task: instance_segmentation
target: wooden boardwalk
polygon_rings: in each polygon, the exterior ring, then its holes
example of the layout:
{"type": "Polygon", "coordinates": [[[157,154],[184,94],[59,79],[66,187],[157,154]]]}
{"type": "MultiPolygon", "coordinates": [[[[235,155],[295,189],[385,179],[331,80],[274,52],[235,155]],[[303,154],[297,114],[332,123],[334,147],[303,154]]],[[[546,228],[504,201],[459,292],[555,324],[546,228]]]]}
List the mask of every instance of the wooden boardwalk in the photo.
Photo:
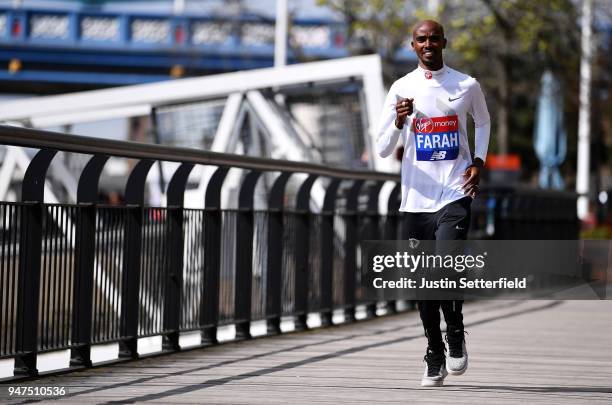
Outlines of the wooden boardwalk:
{"type": "Polygon", "coordinates": [[[229,344],[41,379],[36,384],[70,386],[70,396],[60,401],[76,403],[130,403],[147,402],[171,404],[261,404],[329,403],[366,404],[374,403],[515,404],[545,404],[612,403],[612,301],[530,301],[520,302],[490,301],[466,304],[465,311],[470,366],[467,373],[458,377],[448,376],[444,388],[423,389],[419,386],[425,345],[417,313],[412,312],[354,324],[229,344]]]}

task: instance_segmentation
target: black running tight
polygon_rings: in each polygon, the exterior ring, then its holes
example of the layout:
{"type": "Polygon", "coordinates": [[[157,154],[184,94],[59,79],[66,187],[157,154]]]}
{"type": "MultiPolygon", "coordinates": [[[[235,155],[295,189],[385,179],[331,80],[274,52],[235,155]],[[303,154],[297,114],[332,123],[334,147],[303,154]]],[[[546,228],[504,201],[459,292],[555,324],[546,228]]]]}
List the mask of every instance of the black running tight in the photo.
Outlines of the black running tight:
{"type": "MultiPolygon", "coordinates": [[[[402,239],[406,240],[412,238],[420,240],[466,240],[470,222],[471,198],[466,197],[451,203],[434,213],[404,213],[402,228],[402,239]]],[[[463,322],[462,307],[463,301],[440,301],[428,300],[418,302],[418,308],[428,342],[429,348],[435,351],[443,351],[444,345],[440,328],[440,310],[441,308],[448,330],[458,330],[463,331],[464,327],[463,322]]]]}

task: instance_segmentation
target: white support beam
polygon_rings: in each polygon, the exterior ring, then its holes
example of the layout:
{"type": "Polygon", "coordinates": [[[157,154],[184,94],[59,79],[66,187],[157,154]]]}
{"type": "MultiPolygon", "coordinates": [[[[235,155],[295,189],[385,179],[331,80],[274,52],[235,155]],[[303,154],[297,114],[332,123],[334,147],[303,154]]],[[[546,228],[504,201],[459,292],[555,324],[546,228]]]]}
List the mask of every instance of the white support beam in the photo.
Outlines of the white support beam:
{"type": "Polygon", "coordinates": [[[382,216],[388,214],[388,201],[391,194],[396,185],[396,183],[390,181],[386,181],[383,185],[379,193],[378,209],[382,216]]]}
{"type": "Polygon", "coordinates": [[[71,113],[54,115],[33,116],[28,118],[34,127],[39,128],[46,128],[56,126],[68,125],[86,122],[99,121],[106,120],[150,115],[151,109],[151,105],[133,105],[119,108],[112,108],[97,110],[76,111],[71,113]]]}
{"type": "Polygon", "coordinates": [[[285,124],[283,119],[270,105],[260,92],[255,90],[247,92],[247,99],[256,114],[272,137],[271,141],[275,143],[274,153],[276,151],[274,158],[284,158],[290,160],[303,161],[307,157],[306,148],[297,138],[290,135],[291,130],[285,124]]]}
{"type": "Polygon", "coordinates": [[[287,0],[276,0],[276,9],[275,32],[275,41],[274,64],[275,68],[287,65],[287,51],[288,29],[288,9],[287,0]]]}
{"type": "Polygon", "coordinates": [[[52,163],[50,169],[53,174],[53,178],[55,179],[65,187],[71,202],[76,203],[77,199],[78,178],[75,176],[80,175],[80,173],[76,174],[71,171],[65,166],[63,162],[58,159],[52,163]]]}
{"type": "MultiPolygon", "coordinates": [[[[370,61],[370,65],[363,75],[363,91],[365,96],[366,106],[365,104],[368,122],[367,132],[370,138],[370,145],[376,145],[377,128],[385,97],[385,91],[382,76],[382,67],[380,57],[370,61]]],[[[369,157],[372,162],[374,170],[383,171],[391,171],[395,170],[393,159],[386,158],[384,159],[377,155],[375,148],[371,148],[369,157]]]]}
{"type": "Polygon", "coordinates": [[[589,197],[588,199],[590,176],[590,113],[591,81],[591,64],[593,56],[592,33],[592,21],[593,17],[592,8],[592,0],[583,0],[582,15],[582,22],[581,47],[582,51],[580,69],[579,106],[577,167],[576,192],[579,194],[577,206],[577,215],[583,221],[589,214],[589,197]]]}
{"type": "Polygon", "coordinates": [[[181,15],[185,13],[186,4],[186,0],[174,0],[173,3],[173,13],[176,15],[181,15]]]}
{"type": "Polygon", "coordinates": [[[0,201],[7,201],[7,194],[12,178],[16,165],[16,161],[14,155],[15,154],[11,152],[11,148],[17,148],[12,146],[7,146],[5,152],[4,157],[0,166],[0,201]]]}
{"type": "Polygon", "coordinates": [[[230,142],[234,127],[236,124],[243,97],[242,93],[231,93],[227,99],[211,148],[212,151],[219,152],[227,152],[227,149],[230,142]]]}
{"type": "MultiPolygon", "coordinates": [[[[221,118],[211,149],[212,151],[226,153],[234,153],[238,142],[239,132],[244,122],[248,108],[244,102],[242,94],[234,93],[228,99],[221,118]]],[[[204,198],[209,180],[217,168],[210,166],[203,166],[197,165],[194,174],[198,176],[199,180],[198,188],[194,190],[187,190],[185,194],[185,208],[204,208],[204,198]]],[[[225,183],[230,183],[226,178],[225,183]]]]}
{"type": "Polygon", "coordinates": [[[367,98],[374,97],[368,104],[368,115],[371,127],[375,122],[382,106],[384,95],[382,84],[380,59],[378,55],[368,55],[324,61],[290,65],[282,67],[260,69],[200,77],[180,79],[154,83],[82,92],[71,94],[31,98],[0,103],[0,121],[14,120],[16,121],[72,114],[94,113],[106,110],[119,110],[129,107],[147,105],[154,106],[219,97],[224,97],[228,94],[273,87],[290,86],[307,83],[344,80],[350,77],[362,78],[367,98]]]}

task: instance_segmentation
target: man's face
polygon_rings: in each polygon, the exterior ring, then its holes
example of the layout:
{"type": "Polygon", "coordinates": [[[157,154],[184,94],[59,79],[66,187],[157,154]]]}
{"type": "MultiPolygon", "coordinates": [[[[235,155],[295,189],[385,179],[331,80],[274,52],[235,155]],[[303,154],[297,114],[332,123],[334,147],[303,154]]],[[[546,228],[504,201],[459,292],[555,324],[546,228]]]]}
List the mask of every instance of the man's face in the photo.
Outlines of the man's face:
{"type": "Polygon", "coordinates": [[[421,64],[430,69],[438,69],[442,67],[443,61],[442,52],[446,45],[446,40],[442,29],[439,25],[427,22],[416,29],[413,33],[413,39],[411,43],[421,64]]]}

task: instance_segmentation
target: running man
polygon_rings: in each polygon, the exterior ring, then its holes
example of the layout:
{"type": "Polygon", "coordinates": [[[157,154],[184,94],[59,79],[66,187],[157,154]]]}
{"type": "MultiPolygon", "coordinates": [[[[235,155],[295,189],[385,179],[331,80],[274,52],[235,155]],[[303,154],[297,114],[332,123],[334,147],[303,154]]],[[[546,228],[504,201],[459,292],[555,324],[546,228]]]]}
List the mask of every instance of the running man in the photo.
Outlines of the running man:
{"type": "MultiPolygon", "coordinates": [[[[467,238],[472,200],[478,193],[480,174],[486,158],[490,132],[490,119],[485,100],[479,84],[474,78],[446,66],[443,61],[443,51],[447,43],[442,26],[437,21],[426,20],[417,23],[414,28],[411,43],[419,61],[417,68],[395,82],[391,87],[385,101],[377,139],[377,150],[380,156],[386,157],[392,154],[401,134],[405,147],[401,163],[402,196],[400,211],[405,212],[402,239],[435,240],[463,240],[467,238]],[[475,124],[475,152],[472,160],[466,129],[468,112],[473,117],[475,124]]],[[[421,382],[421,386],[441,386],[448,373],[461,376],[467,369],[468,357],[465,345],[462,309],[463,301],[419,301],[418,308],[428,342],[425,358],[426,368],[421,382]],[[449,350],[447,356],[440,328],[440,308],[447,324],[446,338],[449,350]]]]}

